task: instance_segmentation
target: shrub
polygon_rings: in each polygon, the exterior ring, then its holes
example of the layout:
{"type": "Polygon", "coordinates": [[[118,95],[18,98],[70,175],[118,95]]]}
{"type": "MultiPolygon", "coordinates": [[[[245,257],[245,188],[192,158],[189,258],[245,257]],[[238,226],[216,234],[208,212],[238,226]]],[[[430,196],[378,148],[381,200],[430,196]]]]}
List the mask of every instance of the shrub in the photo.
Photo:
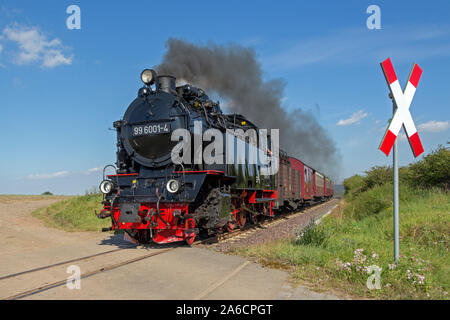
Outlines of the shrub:
{"type": "Polygon", "coordinates": [[[363,177],[359,175],[355,175],[351,177],[344,180],[343,183],[345,190],[345,195],[351,197],[356,194],[360,191],[363,185],[364,181],[364,177],[363,177]]]}
{"type": "Polygon", "coordinates": [[[365,175],[363,183],[364,181],[363,191],[367,190],[374,187],[378,185],[382,185],[386,183],[392,183],[393,181],[393,171],[392,167],[386,166],[374,166],[376,167],[372,167],[369,171],[365,171],[366,177],[365,175]]]}
{"type": "Polygon", "coordinates": [[[450,150],[440,145],[436,150],[426,156],[421,160],[410,165],[408,175],[408,180],[410,184],[420,187],[428,188],[433,187],[437,187],[448,190],[450,186],[450,150]]]}
{"type": "Polygon", "coordinates": [[[347,217],[359,220],[365,217],[378,214],[383,210],[389,208],[392,204],[392,184],[386,184],[382,185],[378,185],[364,192],[360,193],[358,197],[352,199],[344,209],[344,216],[347,217]]]}
{"type": "Polygon", "coordinates": [[[294,244],[299,245],[305,245],[320,246],[324,245],[330,236],[327,231],[324,227],[320,225],[316,225],[312,219],[311,221],[304,229],[300,229],[297,233],[295,239],[293,240],[294,244]]]}
{"type": "Polygon", "coordinates": [[[47,192],[43,192],[41,195],[47,196],[45,195],[52,195],[54,194],[49,191],[45,191],[47,192]]]}
{"type": "MultiPolygon", "coordinates": [[[[408,166],[398,168],[401,187],[406,189],[410,187],[422,189],[427,189],[437,187],[448,191],[450,187],[450,150],[439,145],[438,149],[426,156],[421,160],[408,166]]],[[[345,194],[346,198],[350,200],[364,192],[368,191],[377,186],[381,186],[387,184],[392,184],[393,180],[393,172],[392,167],[386,166],[376,166],[365,172],[365,176],[355,175],[344,180],[345,194]]]]}

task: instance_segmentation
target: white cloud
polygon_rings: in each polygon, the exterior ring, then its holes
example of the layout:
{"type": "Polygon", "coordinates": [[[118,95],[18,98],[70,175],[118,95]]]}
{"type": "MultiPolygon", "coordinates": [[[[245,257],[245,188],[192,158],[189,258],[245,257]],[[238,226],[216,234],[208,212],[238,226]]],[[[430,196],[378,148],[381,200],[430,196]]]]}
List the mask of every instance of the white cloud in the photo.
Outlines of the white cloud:
{"type": "Polygon", "coordinates": [[[34,180],[52,179],[57,178],[61,178],[69,176],[69,174],[72,176],[78,176],[81,174],[90,175],[94,173],[99,172],[103,170],[103,167],[93,167],[95,168],[91,168],[84,171],[60,171],[52,173],[35,174],[31,174],[26,177],[27,179],[34,180]]]}
{"type": "Polygon", "coordinates": [[[72,62],[73,56],[67,56],[62,52],[66,49],[58,38],[48,40],[46,36],[35,27],[25,27],[15,23],[14,25],[4,28],[3,32],[5,39],[16,43],[19,48],[19,51],[14,53],[14,63],[21,65],[35,63],[40,63],[42,67],[52,68],[61,65],[70,65],[72,62]]]}
{"type": "Polygon", "coordinates": [[[368,113],[363,111],[364,110],[359,110],[351,115],[348,119],[342,119],[337,122],[337,125],[340,126],[345,126],[353,124],[358,122],[364,118],[368,116],[368,113]]]}
{"type": "Polygon", "coordinates": [[[449,121],[438,121],[432,120],[418,125],[418,131],[421,132],[428,132],[435,133],[445,131],[450,127],[450,125],[449,121]]]}
{"type": "Polygon", "coordinates": [[[358,62],[381,61],[389,55],[395,62],[424,60],[431,57],[450,56],[450,46],[448,41],[450,37],[450,27],[446,25],[421,25],[411,26],[393,26],[376,32],[363,28],[343,29],[319,36],[300,39],[295,43],[286,43],[285,48],[271,56],[263,58],[264,65],[269,68],[278,69],[290,69],[316,63],[337,63],[352,64],[358,62]]]}
{"type": "Polygon", "coordinates": [[[62,53],[57,50],[49,50],[47,54],[44,57],[43,66],[46,67],[52,68],[63,64],[70,65],[72,62],[72,56],[70,57],[65,57],[62,53]]]}
{"type": "MultiPolygon", "coordinates": [[[[447,130],[450,126],[450,122],[448,121],[437,121],[433,120],[418,125],[418,131],[422,133],[429,132],[427,133],[432,133],[441,132],[447,130]]],[[[398,135],[399,142],[403,142],[408,141],[408,138],[406,134],[401,130],[398,135]]]]}
{"type": "Polygon", "coordinates": [[[32,174],[28,175],[28,179],[36,180],[41,179],[49,179],[56,178],[65,177],[70,173],[67,171],[61,171],[57,172],[48,174],[32,174]]]}
{"type": "MultiPolygon", "coordinates": [[[[0,42],[0,56],[3,50],[3,46],[0,42]]],[[[0,34],[0,41],[4,39],[3,38],[0,34]]],[[[1,66],[2,66],[1,62],[0,65],[1,66]]]]}
{"type": "Polygon", "coordinates": [[[89,174],[100,171],[104,168],[101,167],[94,167],[96,168],[91,168],[86,171],[86,174],[89,174]]]}

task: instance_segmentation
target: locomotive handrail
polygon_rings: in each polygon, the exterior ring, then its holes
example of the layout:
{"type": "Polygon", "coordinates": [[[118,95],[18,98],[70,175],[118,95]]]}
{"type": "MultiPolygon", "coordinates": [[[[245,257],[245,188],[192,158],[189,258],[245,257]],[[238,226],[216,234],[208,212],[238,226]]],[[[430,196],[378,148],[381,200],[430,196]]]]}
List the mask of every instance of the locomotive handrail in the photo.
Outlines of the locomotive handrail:
{"type": "Polygon", "coordinates": [[[107,175],[108,179],[109,177],[126,176],[138,175],[138,173],[130,173],[128,174],[123,174],[107,175]]]}
{"type": "Polygon", "coordinates": [[[215,174],[224,174],[224,171],[214,170],[206,170],[192,171],[188,171],[190,170],[184,171],[184,170],[182,171],[173,171],[173,173],[198,173],[215,174]]]}

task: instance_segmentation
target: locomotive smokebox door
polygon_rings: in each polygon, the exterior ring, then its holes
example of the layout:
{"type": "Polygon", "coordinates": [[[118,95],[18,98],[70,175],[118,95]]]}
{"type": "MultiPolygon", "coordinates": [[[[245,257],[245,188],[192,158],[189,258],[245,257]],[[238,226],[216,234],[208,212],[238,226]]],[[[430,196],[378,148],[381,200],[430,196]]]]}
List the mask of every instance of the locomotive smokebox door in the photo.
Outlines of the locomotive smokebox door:
{"type": "Polygon", "coordinates": [[[119,207],[121,214],[119,218],[119,222],[124,222],[122,223],[129,222],[141,222],[141,217],[137,214],[139,213],[140,205],[139,203],[122,203],[124,204],[119,204],[119,207]]]}

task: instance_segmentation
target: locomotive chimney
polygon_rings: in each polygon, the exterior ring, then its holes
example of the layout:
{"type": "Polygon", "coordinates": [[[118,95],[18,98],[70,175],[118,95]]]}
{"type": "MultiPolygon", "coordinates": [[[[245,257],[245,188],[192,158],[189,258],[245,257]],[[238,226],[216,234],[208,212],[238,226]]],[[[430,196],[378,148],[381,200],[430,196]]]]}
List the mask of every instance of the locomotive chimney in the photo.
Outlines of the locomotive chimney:
{"type": "Polygon", "coordinates": [[[176,78],[172,76],[166,75],[161,75],[163,76],[158,76],[157,89],[159,91],[163,91],[169,93],[174,93],[174,92],[176,89],[176,83],[175,85],[176,78]]]}

